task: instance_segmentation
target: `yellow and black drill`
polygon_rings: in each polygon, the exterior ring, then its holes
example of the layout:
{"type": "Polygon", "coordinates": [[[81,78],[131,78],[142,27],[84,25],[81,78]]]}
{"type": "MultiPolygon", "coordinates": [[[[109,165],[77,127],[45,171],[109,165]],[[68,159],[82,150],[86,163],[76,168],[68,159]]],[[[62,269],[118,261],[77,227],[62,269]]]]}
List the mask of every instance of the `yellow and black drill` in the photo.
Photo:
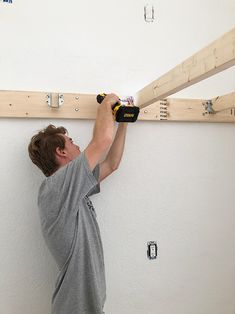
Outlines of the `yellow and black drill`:
{"type": "MultiPolygon", "coordinates": [[[[125,99],[119,99],[119,101],[118,102],[114,104],[112,108],[115,119],[118,122],[134,122],[137,120],[140,108],[136,106],[134,106],[134,102],[132,97],[128,97],[125,99]]],[[[100,104],[104,99],[107,94],[103,93],[97,95],[97,102],[100,104]]]]}

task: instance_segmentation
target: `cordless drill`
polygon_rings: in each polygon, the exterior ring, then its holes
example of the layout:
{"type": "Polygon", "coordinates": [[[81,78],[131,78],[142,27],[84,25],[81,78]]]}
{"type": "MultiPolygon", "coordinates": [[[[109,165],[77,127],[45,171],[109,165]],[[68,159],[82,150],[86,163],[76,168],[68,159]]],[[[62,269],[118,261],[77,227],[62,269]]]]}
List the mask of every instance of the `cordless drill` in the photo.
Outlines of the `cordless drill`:
{"type": "MultiPolygon", "coordinates": [[[[135,106],[134,106],[132,97],[130,97],[123,100],[119,99],[119,101],[112,106],[113,113],[116,121],[119,122],[134,122],[137,120],[139,112],[139,107],[135,106]]],[[[107,94],[103,93],[97,95],[97,101],[100,105],[104,99],[107,94]]]]}

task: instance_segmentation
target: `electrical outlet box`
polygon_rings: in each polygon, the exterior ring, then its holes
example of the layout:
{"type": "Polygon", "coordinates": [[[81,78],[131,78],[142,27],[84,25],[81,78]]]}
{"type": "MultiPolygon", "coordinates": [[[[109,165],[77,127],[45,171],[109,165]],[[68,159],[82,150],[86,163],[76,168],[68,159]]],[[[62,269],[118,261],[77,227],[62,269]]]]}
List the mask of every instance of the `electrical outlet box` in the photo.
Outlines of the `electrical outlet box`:
{"type": "Polygon", "coordinates": [[[147,256],[150,260],[158,258],[157,257],[157,243],[153,241],[151,241],[147,243],[147,256]]]}

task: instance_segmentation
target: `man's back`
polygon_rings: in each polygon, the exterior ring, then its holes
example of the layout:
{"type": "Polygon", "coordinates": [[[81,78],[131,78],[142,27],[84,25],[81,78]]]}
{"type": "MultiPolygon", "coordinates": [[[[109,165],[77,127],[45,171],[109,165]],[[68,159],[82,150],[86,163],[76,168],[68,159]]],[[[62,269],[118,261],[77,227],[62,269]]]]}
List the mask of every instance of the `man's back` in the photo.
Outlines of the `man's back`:
{"type": "Polygon", "coordinates": [[[50,251],[55,259],[59,268],[60,272],[56,282],[55,289],[52,299],[52,314],[102,314],[106,295],[103,251],[99,228],[96,219],[96,214],[89,197],[94,194],[99,192],[99,186],[98,182],[99,172],[99,165],[91,172],[86,158],[84,152],[75,159],[44,180],[39,190],[38,203],[43,235],[50,251]]]}

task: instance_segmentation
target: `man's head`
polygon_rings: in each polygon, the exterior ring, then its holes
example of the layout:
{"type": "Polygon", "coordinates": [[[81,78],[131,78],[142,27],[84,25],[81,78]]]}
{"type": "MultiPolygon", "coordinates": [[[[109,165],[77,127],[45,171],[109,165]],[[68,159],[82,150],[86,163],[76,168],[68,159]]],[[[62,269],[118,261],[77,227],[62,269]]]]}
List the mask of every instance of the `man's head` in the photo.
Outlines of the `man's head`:
{"type": "Polygon", "coordinates": [[[53,174],[58,169],[74,159],[80,154],[80,150],[78,146],[74,144],[71,138],[67,136],[67,130],[63,127],[55,127],[54,125],[50,125],[33,136],[28,147],[29,156],[33,163],[38,166],[47,177],[53,174]]]}

